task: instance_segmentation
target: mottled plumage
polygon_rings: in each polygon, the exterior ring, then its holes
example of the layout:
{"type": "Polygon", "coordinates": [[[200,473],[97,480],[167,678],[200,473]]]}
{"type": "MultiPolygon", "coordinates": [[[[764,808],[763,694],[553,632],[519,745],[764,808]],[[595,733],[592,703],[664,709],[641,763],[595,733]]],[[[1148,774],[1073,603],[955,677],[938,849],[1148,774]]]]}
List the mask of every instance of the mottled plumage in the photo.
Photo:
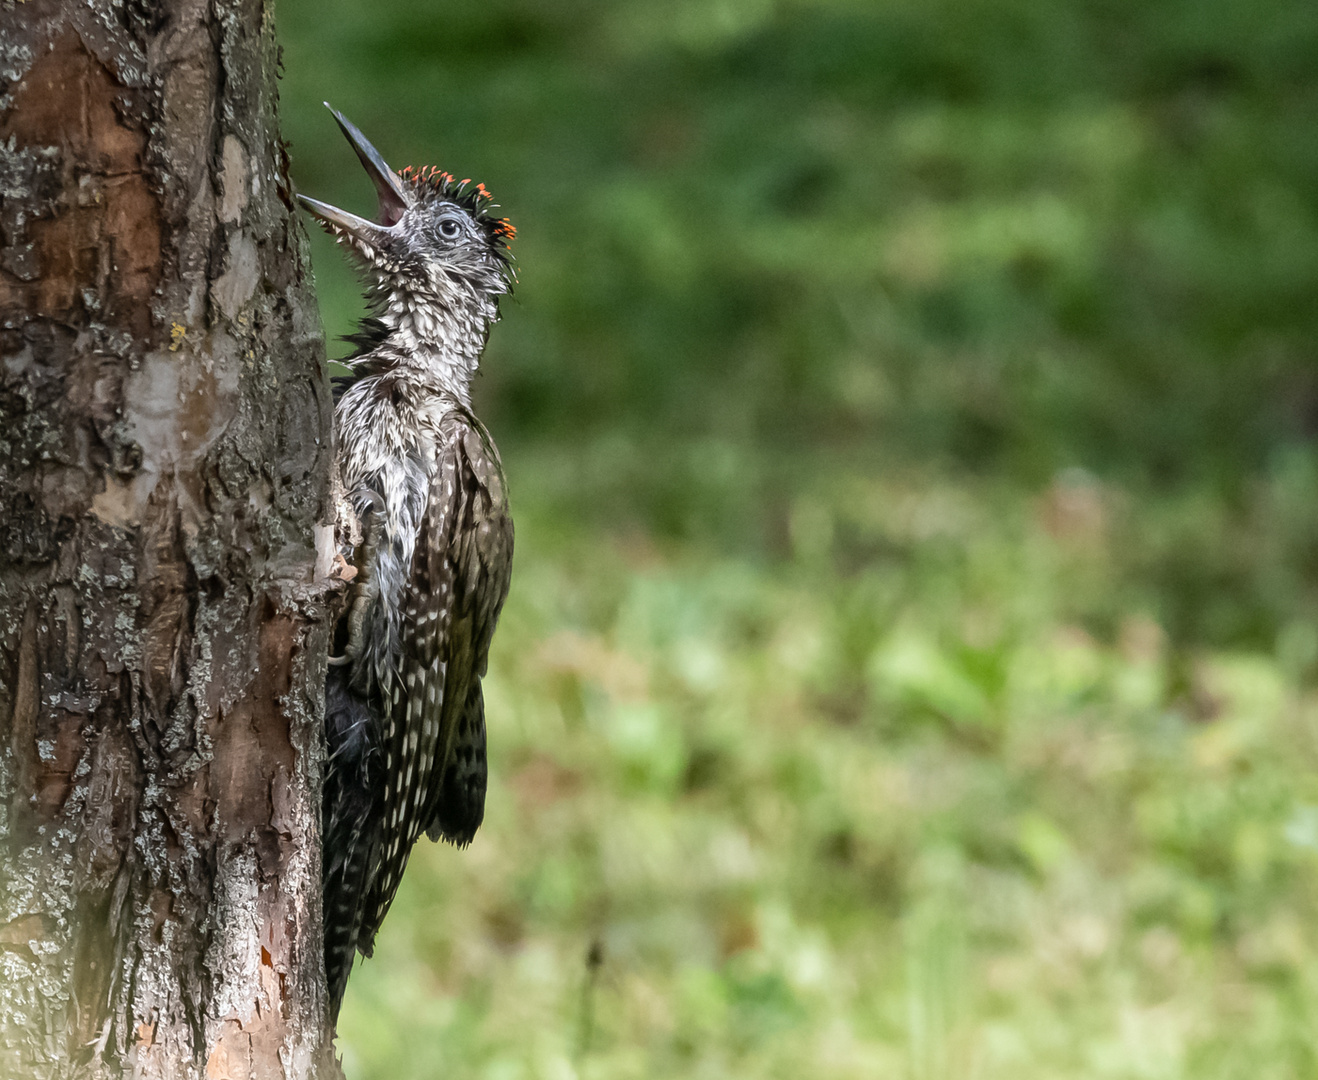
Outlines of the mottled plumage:
{"type": "Polygon", "coordinates": [[[361,536],[343,552],[354,569],[348,608],[336,631],[328,678],[323,826],[325,956],[332,1010],[336,1017],[356,951],[368,955],[394,896],[413,844],[422,833],[463,846],[471,841],[483,818],[486,778],[484,709],[481,682],[511,572],[513,535],[500,459],[489,434],[470,409],[470,383],[498,308],[498,297],[510,290],[509,223],[493,217],[489,192],[434,170],[393,172],[354,126],[334,113],[378,189],[380,214],[373,223],[306,197],[302,201],[357,258],[366,275],[372,314],[355,338],[359,350],[348,362],[353,374],[338,381],[335,421],[337,469],[361,536]]]}

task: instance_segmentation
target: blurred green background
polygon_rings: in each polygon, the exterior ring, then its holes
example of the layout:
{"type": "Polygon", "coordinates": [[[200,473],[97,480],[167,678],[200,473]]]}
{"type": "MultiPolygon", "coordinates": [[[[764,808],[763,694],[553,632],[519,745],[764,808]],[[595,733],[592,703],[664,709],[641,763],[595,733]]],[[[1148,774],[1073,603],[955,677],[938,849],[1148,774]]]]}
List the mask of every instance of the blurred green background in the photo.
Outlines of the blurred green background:
{"type": "MultiPolygon", "coordinates": [[[[374,206],[369,185],[320,100],[344,109],[395,166],[432,163],[487,184],[517,225],[520,284],[488,349],[476,401],[505,454],[517,519],[518,562],[487,685],[492,774],[486,825],[468,852],[420,844],[376,951],[351,980],[340,1039],[350,1078],[1172,1078],[1318,1077],[1318,91],[1318,6],[1308,0],[577,0],[278,1],[284,124],[301,190],[363,212],[374,206]]],[[[317,233],[312,250],[328,333],[348,332],[362,307],[343,255],[317,233]]]]}

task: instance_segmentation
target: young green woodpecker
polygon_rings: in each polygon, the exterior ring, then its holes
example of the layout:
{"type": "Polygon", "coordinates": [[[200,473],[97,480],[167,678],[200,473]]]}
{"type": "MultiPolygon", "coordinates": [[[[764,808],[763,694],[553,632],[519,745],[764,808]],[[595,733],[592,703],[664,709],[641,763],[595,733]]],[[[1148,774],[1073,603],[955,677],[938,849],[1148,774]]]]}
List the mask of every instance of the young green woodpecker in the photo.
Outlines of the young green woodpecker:
{"type": "Polygon", "coordinates": [[[377,189],[378,213],[372,221],[300,195],[303,206],[354,256],[365,277],[370,315],[351,339],[358,351],[345,361],[352,373],[336,381],[336,468],[357,527],[339,534],[351,581],[349,605],[335,632],[327,684],[326,719],[327,760],[323,804],[323,897],[326,966],[332,1013],[336,1019],[356,951],[370,957],[374,939],[399,885],[411,848],[421,833],[465,847],[483,819],[487,772],[482,684],[491,638],[510,583],[513,532],[499,452],[471,408],[470,388],[502,295],[511,292],[511,224],[495,216],[487,189],[433,168],[394,172],[355,126],[331,110],[377,189]]]}

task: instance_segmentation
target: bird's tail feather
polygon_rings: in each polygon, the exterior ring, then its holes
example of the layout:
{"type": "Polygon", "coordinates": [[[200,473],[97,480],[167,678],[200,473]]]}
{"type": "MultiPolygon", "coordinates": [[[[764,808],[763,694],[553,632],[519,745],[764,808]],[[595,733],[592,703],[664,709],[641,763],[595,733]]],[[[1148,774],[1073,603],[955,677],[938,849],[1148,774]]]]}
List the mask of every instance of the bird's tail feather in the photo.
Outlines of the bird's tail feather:
{"type": "Polygon", "coordinates": [[[370,881],[379,824],[377,784],[373,775],[380,768],[373,760],[367,728],[373,721],[365,700],[350,688],[347,669],[332,666],[328,671],[326,705],[327,760],[324,782],[322,830],[324,946],[326,971],[332,1021],[337,1018],[356,951],[364,944],[369,956],[370,941],[361,942],[361,915],[370,881]]]}

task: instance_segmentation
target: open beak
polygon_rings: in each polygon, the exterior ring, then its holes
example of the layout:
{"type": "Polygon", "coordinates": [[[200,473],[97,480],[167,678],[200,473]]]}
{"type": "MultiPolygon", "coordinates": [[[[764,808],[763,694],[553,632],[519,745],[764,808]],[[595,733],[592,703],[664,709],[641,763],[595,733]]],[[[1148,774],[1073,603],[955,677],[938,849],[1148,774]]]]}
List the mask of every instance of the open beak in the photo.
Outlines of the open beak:
{"type": "Polygon", "coordinates": [[[375,186],[378,197],[378,221],[372,222],[321,201],[298,195],[299,201],[325,224],[344,231],[368,243],[382,231],[398,223],[409,204],[406,193],[397,174],[391,170],[380,154],[355,126],[326,102],[345,136],[352,146],[375,186]]]}

